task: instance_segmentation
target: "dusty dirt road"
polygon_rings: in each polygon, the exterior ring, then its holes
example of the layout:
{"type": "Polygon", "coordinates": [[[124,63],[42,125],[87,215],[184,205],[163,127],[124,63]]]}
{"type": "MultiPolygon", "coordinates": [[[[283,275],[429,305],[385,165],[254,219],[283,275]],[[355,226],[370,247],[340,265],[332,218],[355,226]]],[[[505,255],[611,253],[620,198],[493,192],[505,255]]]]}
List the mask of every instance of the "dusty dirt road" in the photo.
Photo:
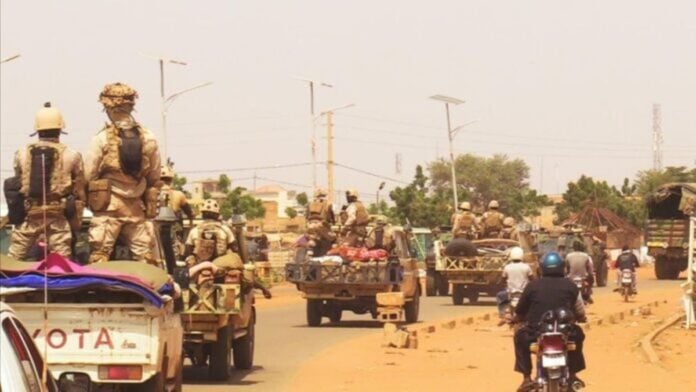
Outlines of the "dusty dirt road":
{"type": "MultiPolygon", "coordinates": [[[[458,325],[453,329],[443,328],[441,324],[436,324],[436,332],[428,334],[419,332],[419,348],[415,350],[380,348],[381,335],[373,335],[352,340],[330,348],[306,363],[295,375],[289,389],[295,391],[430,391],[468,390],[473,391],[515,391],[522,377],[512,371],[514,361],[511,331],[506,327],[497,327],[494,320],[485,321],[478,317],[472,325],[458,325]]],[[[580,375],[588,384],[587,391],[682,391],[693,390],[693,361],[686,362],[687,350],[696,347],[696,332],[676,329],[668,331],[682,337],[688,342],[675,343],[668,335],[658,341],[658,353],[666,363],[665,367],[657,367],[648,363],[642,351],[636,347],[637,341],[656,327],[661,320],[679,310],[680,290],[676,281],[657,281],[651,278],[653,273],[644,270],[639,288],[640,294],[632,303],[624,304],[618,294],[605,288],[597,289],[596,303],[589,308],[590,327],[585,326],[587,336],[585,352],[589,368],[580,375]],[[659,301],[658,307],[652,307],[649,315],[635,315],[609,321],[608,316],[622,310],[635,308],[659,301]],[[600,319],[604,320],[600,326],[591,321],[600,319]]]]}
{"type": "MultiPolygon", "coordinates": [[[[305,315],[305,303],[293,285],[282,285],[273,288],[274,298],[269,301],[262,299],[257,300],[257,317],[255,367],[250,371],[233,371],[233,376],[225,383],[216,383],[205,380],[206,370],[185,366],[184,392],[228,391],[231,386],[237,386],[249,391],[284,391],[289,390],[292,377],[304,363],[323,351],[336,345],[357,338],[374,334],[381,334],[382,324],[372,320],[369,315],[356,315],[344,311],[342,323],[330,324],[326,318],[319,328],[310,328],[306,326],[305,315]]],[[[450,297],[428,297],[422,296],[421,301],[420,323],[458,315],[470,314],[480,311],[493,309],[494,300],[483,298],[480,306],[452,306],[450,297]]],[[[379,345],[374,348],[379,351],[379,345]]]]}
{"type": "MultiPolygon", "coordinates": [[[[506,327],[496,328],[495,320],[485,321],[479,319],[471,326],[447,330],[439,327],[435,334],[419,334],[420,347],[416,351],[381,348],[381,325],[368,317],[344,313],[344,322],[334,325],[326,322],[319,328],[306,327],[304,303],[292,286],[280,286],[273,289],[276,296],[272,301],[259,300],[255,368],[250,371],[234,371],[231,379],[223,383],[205,381],[205,371],[188,366],[185,370],[185,392],[228,391],[232,386],[251,391],[362,391],[366,390],[397,391],[448,390],[460,389],[500,391],[514,390],[519,382],[518,375],[512,372],[512,356],[511,333],[506,327]]],[[[637,340],[655,326],[660,317],[676,310],[679,291],[677,281],[654,281],[651,270],[641,270],[640,294],[633,303],[623,304],[618,295],[607,288],[596,289],[597,302],[590,309],[590,317],[598,318],[625,308],[631,308],[666,297],[671,301],[654,309],[654,314],[644,318],[628,318],[619,323],[589,328],[587,344],[588,369],[584,375],[592,390],[678,391],[683,389],[659,388],[679,381],[670,379],[667,384],[658,382],[665,375],[646,363],[641,352],[633,347],[637,340]],[[639,382],[631,375],[631,388],[622,388],[624,374],[633,375],[637,369],[649,382],[639,382]],[[615,380],[614,384],[596,380],[615,380]],[[610,384],[620,389],[606,389],[610,384]]],[[[489,313],[495,310],[492,300],[478,306],[452,306],[450,297],[422,297],[420,324],[424,325],[439,320],[489,313]]]]}

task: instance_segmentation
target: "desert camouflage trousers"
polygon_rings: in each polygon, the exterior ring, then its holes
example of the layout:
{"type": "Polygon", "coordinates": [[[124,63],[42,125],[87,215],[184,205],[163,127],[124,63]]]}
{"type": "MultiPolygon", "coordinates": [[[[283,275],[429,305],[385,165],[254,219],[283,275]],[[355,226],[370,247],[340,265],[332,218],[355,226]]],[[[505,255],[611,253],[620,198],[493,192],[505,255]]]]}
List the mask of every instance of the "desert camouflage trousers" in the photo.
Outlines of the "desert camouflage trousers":
{"type": "Polygon", "coordinates": [[[61,214],[51,214],[46,217],[45,226],[43,216],[29,216],[24,223],[23,223],[12,232],[11,239],[11,244],[8,251],[8,255],[18,260],[25,260],[31,248],[36,245],[40,238],[47,242],[49,251],[59,254],[65,257],[71,257],[71,246],[72,236],[69,224],[65,217],[61,214]],[[46,238],[44,235],[44,227],[46,238]]]}
{"type": "MultiPolygon", "coordinates": [[[[95,213],[90,223],[89,234],[90,252],[90,263],[108,261],[116,243],[119,238],[130,251],[134,260],[143,261],[156,265],[158,264],[153,255],[154,237],[154,226],[145,219],[142,201],[138,199],[127,199],[113,196],[109,210],[95,213]]],[[[122,257],[116,255],[117,259],[122,257]]]]}

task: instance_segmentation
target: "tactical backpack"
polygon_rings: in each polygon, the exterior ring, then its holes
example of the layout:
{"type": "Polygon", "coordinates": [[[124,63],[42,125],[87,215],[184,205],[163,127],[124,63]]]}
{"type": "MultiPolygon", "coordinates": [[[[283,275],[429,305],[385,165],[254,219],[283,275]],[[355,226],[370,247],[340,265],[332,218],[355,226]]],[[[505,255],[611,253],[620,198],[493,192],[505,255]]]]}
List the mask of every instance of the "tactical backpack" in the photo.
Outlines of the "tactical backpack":
{"type": "Polygon", "coordinates": [[[4,193],[8,208],[8,219],[10,224],[18,225],[24,222],[27,214],[24,204],[24,196],[21,192],[21,177],[14,176],[4,180],[4,193]]]}

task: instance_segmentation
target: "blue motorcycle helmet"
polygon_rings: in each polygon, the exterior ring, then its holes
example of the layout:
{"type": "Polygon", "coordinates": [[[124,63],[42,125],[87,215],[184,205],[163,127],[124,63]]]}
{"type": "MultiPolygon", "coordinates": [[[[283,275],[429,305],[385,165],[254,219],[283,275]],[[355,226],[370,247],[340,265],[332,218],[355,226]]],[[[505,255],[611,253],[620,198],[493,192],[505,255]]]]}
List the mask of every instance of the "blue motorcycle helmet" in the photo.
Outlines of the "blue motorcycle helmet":
{"type": "Polygon", "coordinates": [[[544,255],[541,260],[540,265],[541,271],[543,276],[550,276],[563,277],[565,274],[565,263],[562,257],[558,253],[554,252],[549,252],[544,255]]]}

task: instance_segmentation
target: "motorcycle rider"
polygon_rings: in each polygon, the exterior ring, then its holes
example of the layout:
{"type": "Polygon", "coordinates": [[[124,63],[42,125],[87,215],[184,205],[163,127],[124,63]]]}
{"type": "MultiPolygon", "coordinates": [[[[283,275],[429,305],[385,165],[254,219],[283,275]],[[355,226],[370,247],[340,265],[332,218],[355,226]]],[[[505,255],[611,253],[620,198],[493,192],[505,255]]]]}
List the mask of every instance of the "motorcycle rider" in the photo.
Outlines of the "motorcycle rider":
{"type": "Polygon", "coordinates": [[[498,325],[503,325],[506,321],[506,314],[505,309],[510,301],[510,295],[515,292],[522,293],[528,282],[534,278],[534,274],[530,266],[523,262],[524,250],[520,247],[516,246],[511,249],[509,255],[510,262],[504,267],[501,279],[506,282],[506,288],[498,293],[496,297],[500,320],[498,325]]]}
{"type": "Polygon", "coordinates": [[[588,286],[586,302],[591,304],[593,301],[591,297],[592,293],[591,289],[594,282],[594,270],[592,258],[584,250],[584,245],[580,242],[573,242],[573,251],[569,253],[565,256],[566,266],[566,276],[570,279],[581,278],[588,286]]]}
{"type": "MultiPolygon", "coordinates": [[[[517,320],[521,320],[523,324],[514,335],[515,361],[514,371],[523,374],[523,382],[517,390],[519,392],[527,391],[534,385],[531,376],[532,366],[530,346],[538,337],[537,327],[544,313],[561,308],[569,310],[574,316],[575,320],[581,322],[586,321],[585,308],[577,286],[570,280],[564,278],[565,266],[563,258],[557,252],[550,252],[543,256],[540,266],[542,277],[531,282],[526,286],[515,310],[517,320]]],[[[576,350],[568,352],[568,365],[571,383],[576,382],[584,383],[577,377],[577,373],[585,369],[585,361],[583,353],[584,332],[578,325],[573,324],[569,333],[569,337],[576,345],[576,350]]]]}
{"type": "MultiPolygon", "coordinates": [[[[627,244],[622,247],[622,253],[618,256],[616,261],[617,277],[617,286],[620,286],[621,278],[621,274],[623,270],[630,270],[632,273],[632,283],[633,293],[637,295],[636,284],[636,279],[635,268],[639,268],[640,266],[638,259],[633,252],[632,253],[627,244]]],[[[614,290],[618,292],[618,288],[614,290]]]]}

